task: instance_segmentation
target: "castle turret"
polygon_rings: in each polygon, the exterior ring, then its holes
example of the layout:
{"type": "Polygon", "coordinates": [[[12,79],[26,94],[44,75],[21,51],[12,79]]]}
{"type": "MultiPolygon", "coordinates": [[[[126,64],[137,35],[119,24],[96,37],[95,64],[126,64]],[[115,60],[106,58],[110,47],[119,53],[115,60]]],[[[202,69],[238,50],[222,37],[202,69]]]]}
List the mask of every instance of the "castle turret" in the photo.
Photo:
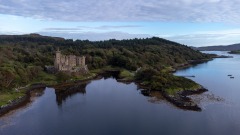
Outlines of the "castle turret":
{"type": "Polygon", "coordinates": [[[61,50],[60,52],[58,47],[58,51],[57,49],[55,58],[54,67],[59,70],[59,65],[61,61],[61,50]]]}
{"type": "Polygon", "coordinates": [[[83,56],[82,57],[82,64],[80,65],[85,66],[85,58],[87,57],[83,56]]]}

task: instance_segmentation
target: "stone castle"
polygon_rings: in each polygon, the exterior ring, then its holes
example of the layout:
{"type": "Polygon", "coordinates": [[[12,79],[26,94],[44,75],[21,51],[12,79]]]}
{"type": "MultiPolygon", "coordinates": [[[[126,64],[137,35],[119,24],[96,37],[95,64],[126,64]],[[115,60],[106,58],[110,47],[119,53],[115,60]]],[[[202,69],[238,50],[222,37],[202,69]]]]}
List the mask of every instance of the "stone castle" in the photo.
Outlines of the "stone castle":
{"type": "Polygon", "coordinates": [[[58,71],[68,71],[73,72],[84,71],[88,71],[87,66],[85,63],[85,56],[81,56],[80,58],[80,56],[70,55],[65,55],[61,54],[61,51],[59,51],[59,48],[56,52],[56,54],[54,64],[54,68],[58,71]]]}

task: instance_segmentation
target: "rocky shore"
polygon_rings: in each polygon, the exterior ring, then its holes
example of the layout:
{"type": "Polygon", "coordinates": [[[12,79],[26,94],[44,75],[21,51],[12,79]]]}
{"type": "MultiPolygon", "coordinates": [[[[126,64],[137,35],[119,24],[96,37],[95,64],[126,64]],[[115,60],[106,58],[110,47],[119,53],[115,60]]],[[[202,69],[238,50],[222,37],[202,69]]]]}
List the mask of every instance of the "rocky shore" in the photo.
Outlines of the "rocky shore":
{"type": "Polygon", "coordinates": [[[7,113],[13,110],[25,105],[30,102],[30,92],[36,89],[44,88],[47,86],[44,84],[35,84],[31,85],[31,86],[27,88],[26,93],[25,95],[14,100],[10,101],[9,100],[9,104],[1,106],[0,107],[0,116],[2,116],[7,113]]]}
{"type": "MultiPolygon", "coordinates": [[[[25,105],[30,102],[30,98],[31,98],[30,92],[35,90],[44,88],[43,89],[47,87],[47,85],[43,83],[35,83],[37,84],[33,84],[28,87],[26,87],[26,91],[25,95],[14,100],[10,101],[9,102],[7,105],[0,106],[0,117],[6,114],[11,111],[21,107],[25,105]]],[[[83,80],[74,81],[69,83],[69,82],[67,83],[59,84],[51,86],[51,87],[55,87],[57,90],[56,89],[56,94],[61,95],[59,96],[60,98],[58,99],[64,99],[63,95],[67,93],[72,93],[76,92],[76,88],[71,86],[75,83],[76,84],[86,84],[90,81],[96,79],[98,79],[103,75],[99,74],[85,79],[83,80]],[[68,89],[64,86],[68,86],[68,85],[72,87],[68,89]],[[75,89],[72,91],[70,90],[75,89]],[[60,88],[61,87],[63,88],[60,88]]],[[[79,88],[79,86],[76,87],[79,88]]],[[[80,92],[82,92],[81,89],[80,92]]]]}
{"type": "Polygon", "coordinates": [[[24,95],[26,96],[20,97],[19,98],[9,102],[9,104],[1,106],[0,109],[0,116],[1,116],[9,112],[10,111],[15,109],[24,105],[30,101],[29,98],[30,100],[30,95],[28,94],[24,95]]]}
{"type": "Polygon", "coordinates": [[[168,94],[163,90],[151,90],[149,87],[141,85],[140,83],[136,83],[142,90],[141,89],[141,94],[143,94],[145,96],[150,96],[150,94],[152,91],[156,91],[160,92],[165,99],[169,102],[173,104],[173,105],[177,107],[185,110],[200,111],[202,110],[192,99],[188,97],[190,95],[201,94],[207,91],[209,91],[203,87],[200,88],[196,90],[186,90],[176,93],[178,94],[172,95],[168,94]]]}
{"type": "Polygon", "coordinates": [[[197,111],[201,111],[202,110],[194,101],[193,102],[191,98],[187,97],[188,95],[199,94],[203,93],[204,92],[208,91],[208,90],[202,87],[202,88],[195,90],[185,90],[176,94],[177,95],[169,95],[164,92],[162,92],[162,93],[166,100],[170,101],[169,102],[182,109],[197,111]]]}
{"type": "MultiPolygon", "coordinates": [[[[130,80],[123,78],[118,78],[117,81],[120,82],[128,84],[133,82],[137,84],[140,89],[142,89],[141,92],[144,96],[149,96],[149,94],[153,91],[157,91],[161,92],[163,97],[169,102],[178,107],[182,109],[196,111],[200,111],[202,110],[192,99],[188,97],[189,95],[200,94],[204,93],[204,92],[209,91],[202,86],[198,89],[194,90],[184,90],[173,95],[168,94],[165,90],[153,89],[151,89],[151,86],[145,85],[143,85],[143,83],[139,81],[134,80],[130,80]]],[[[210,60],[197,60],[195,61],[190,61],[187,63],[189,64],[183,65],[188,67],[194,64],[197,64],[209,61],[210,60]]],[[[176,69],[180,69],[179,67],[176,69]]],[[[190,77],[194,77],[196,76],[192,76],[190,77]]]]}

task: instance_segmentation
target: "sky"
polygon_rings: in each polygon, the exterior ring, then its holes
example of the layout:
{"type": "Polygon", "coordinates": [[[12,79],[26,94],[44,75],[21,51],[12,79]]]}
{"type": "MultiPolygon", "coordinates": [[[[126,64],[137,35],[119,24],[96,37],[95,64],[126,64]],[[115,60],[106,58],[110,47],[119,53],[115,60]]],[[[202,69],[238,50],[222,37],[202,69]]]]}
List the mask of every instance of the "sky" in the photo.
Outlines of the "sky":
{"type": "Polygon", "coordinates": [[[229,45],[228,44],[240,43],[240,0],[0,0],[0,34],[12,34],[16,35],[21,34],[38,33],[42,35],[62,37],[69,39],[79,39],[83,40],[87,39],[93,41],[99,40],[118,39],[144,38],[153,36],[167,39],[191,46],[229,45]]]}

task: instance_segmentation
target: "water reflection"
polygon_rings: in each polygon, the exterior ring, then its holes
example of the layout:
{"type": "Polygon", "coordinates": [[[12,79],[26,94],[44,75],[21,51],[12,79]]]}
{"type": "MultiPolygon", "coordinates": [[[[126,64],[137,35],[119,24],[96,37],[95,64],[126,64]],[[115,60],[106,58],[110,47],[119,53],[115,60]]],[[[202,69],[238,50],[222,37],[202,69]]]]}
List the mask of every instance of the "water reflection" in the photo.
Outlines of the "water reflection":
{"type": "Polygon", "coordinates": [[[38,88],[40,89],[35,89],[32,91],[30,91],[30,95],[31,99],[36,99],[34,98],[39,97],[43,95],[44,93],[45,88],[38,88]]]}
{"type": "Polygon", "coordinates": [[[151,91],[149,95],[151,98],[148,99],[148,102],[156,104],[162,103],[160,102],[165,101],[165,99],[162,94],[161,92],[157,91],[151,91]]]}
{"type": "Polygon", "coordinates": [[[141,94],[145,96],[150,97],[150,92],[152,91],[148,90],[141,90],[141,94]]]}
{"type": "MultiPolygon", "coordinates": [[[[62,102],[66,102],[66,99],[74,95],[79,93],[80,94],[86,94],[86,86],[92,81],[83,81],[85,82],[67,83],[58,85],[54,87],[55,91],[57,105],[61,107],[61,105],[64,103],[62,102]]],[[[96,80],[111,78],[118,79],[119,73],[121,72],[117,71],[109,71],[105,73],[100,75],[98,79],[96,79],[96,80]]]]}
{"type": "MultiPolygon", "coordinates": [[[[55,87],[56,102],[59,107],[61,107],[64,102],[66,102],[67,99],[76,94],[86,94],[86,86],[92,81],[88,81],[86,82],[72,83],[64,84],[56,86],[55,87]]],[[[137,90],[139,90],[142,96],[149,97],[148,101],[151,103],[161,103],[159,102],[165,100],[165,99],[162,95],[160,91],[152,91],[144,89],[140,88],[142,87],[137,86],[137,90]]],[[[99,80],[103,79],[105,80],[107,79],[111,79],[109,78],[116,80],[119,78],[118,75],[120,73],[114,72],[110,72],[108,73],[102,74],[102,76],[95,80],[99,80]]],[[[129,84],[130,84],[129,82],[125,82],[117,81],[118,83],[129,84]]]]}
{"type": "Polygon", "coordinates": [[[67,98],[72,96],[78,93],[82,94],[86,94],[86,87],[89,82],[82,82],[80,83],[72,83],[61,85],[59,85],[55,87],[56,101],[59,106],[61,106],[63,102],[65,102],[67,98]]]}
{"type": "Polygon", "coordinates": [[[111,78],[118,79],[119,79],[120,70],[114,70],[110,71],[107,71],[104,73],[100,75],[105,79],[111,78]]]}

